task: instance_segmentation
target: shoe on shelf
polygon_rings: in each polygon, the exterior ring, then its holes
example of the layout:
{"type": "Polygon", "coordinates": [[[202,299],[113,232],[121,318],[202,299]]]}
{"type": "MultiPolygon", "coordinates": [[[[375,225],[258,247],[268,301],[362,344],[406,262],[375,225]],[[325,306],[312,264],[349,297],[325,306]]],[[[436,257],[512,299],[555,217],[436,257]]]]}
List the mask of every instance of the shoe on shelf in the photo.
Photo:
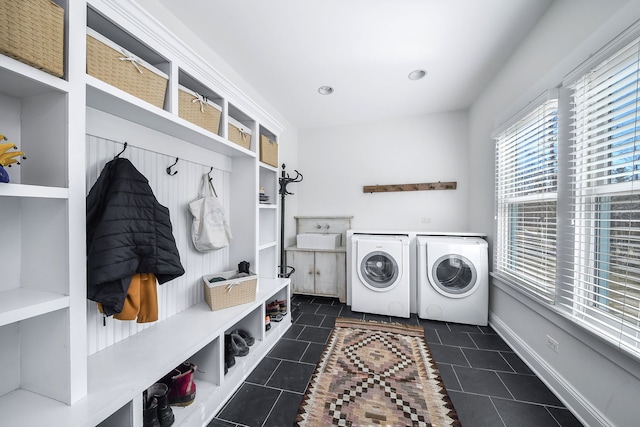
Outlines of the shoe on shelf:
{"type": "Polygon", "coordinates": [[[255,343],[255,339],[247,330],[243,329],[237,329],[232,332],[232,334],[236,334],[238,335],[245,341],[246,345],[251,346],[255,343]]]}
{"type": "Polygon", "coordinates": [[[146,390],[148,398],[150,396],[156,399],[157,403],[157,418],[159,421],[159,426],[164,427],[170,427],[174,422],[175,418],[172,410],[169,405],[168,395],[169,389],[167,385],[163,383],[156,383],[146,390]]]}
{"type": "Polygon", "coordinates": [[[270,317],[269,315],[266,315],[265,320],[265,331],[266,331],[270,330],[271,326],[270,317]]]}
{"type": "Polygon", "coordinates": [[[231,335],[227,334],[225,336],[225,368],[230,368],[234,366],[236,362],[235,359],[235,354],[231,338],[231,335]]]}
{"type": "Polygon", "coordinates": [[[249,347],[241,336],[235,333],[231,333],[230,338],[231,346],[236,357],[242,357],[246,356],[249,352],[249,347]]]}
{"type": "Polygon", "coordinates": [[[169,404],[173,406],[189,406],[195,399],[196,394],[195,373],[197,366],[188,362],[186,362],[177,367],[160,381],[168,386],[169,390],[168,395],[169,404]]]}
{"type": "Polygon", "coordinates": [[[274,301],[279,305],[279,311],[284,317],[288,312],[287,301],[286,299],[285,300],[277,301],[279,300],[274,301]]]}
{"type": "Polygon", "coordinates": [[[275,301],[272,302],[267,304],[266,307],[266,313],[267,315],[271,315],[275,314],[280,313],[280,308],[279,304],[275,301]]]}
{"type": "Polygon", "coordinates": [[[157,408],[158,406],[156,398],[152,395],[145,393],[143,397],[143,427],[160,427],[160,423],[158,417],[157,408]]]}

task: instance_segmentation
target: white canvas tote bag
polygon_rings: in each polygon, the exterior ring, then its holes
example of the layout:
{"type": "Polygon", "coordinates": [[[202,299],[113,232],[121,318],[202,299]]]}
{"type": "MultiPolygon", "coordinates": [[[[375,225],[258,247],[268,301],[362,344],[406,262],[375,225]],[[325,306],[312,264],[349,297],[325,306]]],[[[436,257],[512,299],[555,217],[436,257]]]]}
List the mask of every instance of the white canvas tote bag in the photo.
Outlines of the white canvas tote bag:
{"type": "Polygon", "coordinates": [[[195,249],[201,252],[207,252],[214,251],[229,246],[232,235],[226,220],[224,210],[218,199],[208,174],[204,174],[202,180],[199,196],[199,198],[189,203],[189,209],[193,217],[191,234],[195,249]]]}

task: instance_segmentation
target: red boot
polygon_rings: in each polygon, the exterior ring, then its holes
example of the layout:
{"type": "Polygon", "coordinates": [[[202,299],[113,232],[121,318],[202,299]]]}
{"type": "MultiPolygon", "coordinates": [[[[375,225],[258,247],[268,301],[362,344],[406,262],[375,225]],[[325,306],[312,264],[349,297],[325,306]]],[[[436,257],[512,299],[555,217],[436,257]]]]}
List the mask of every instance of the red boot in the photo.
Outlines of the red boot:
{"type": "Polygon", "coordinates": [[[196,394],[195,373],[197,366],[189,362],[185,362],[176,368],[169,374],[163,378],[162,382],[166,384],[169,388],[168,399],[170,405],[177,406],[189,406],[195,399],[196,394]]]}

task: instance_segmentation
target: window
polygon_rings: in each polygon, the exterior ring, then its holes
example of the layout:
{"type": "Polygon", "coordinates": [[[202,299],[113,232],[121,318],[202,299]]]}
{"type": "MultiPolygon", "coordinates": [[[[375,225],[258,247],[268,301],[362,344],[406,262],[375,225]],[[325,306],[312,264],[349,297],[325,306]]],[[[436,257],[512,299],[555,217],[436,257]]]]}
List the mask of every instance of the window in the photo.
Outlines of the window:
{"type": "Polygon", "coordinates": [[[568,277],[563,283],[562,304],[575,319],[621,347],[640,355],[640,110],[640,41],[636,40],[590,70],[571,84],[573,106],[570,174],[573,178],[570,205],[573,262],[568,277]]]}
{"type": "Polygon", "coordinates": [[[556,275],[556,220],[558,131],[557,122],[558,100],[554,99],[540,104],[534,110],[496,133],[496,232],[494,262],[494,273],[551,303],[555,295],[556,275]]]}

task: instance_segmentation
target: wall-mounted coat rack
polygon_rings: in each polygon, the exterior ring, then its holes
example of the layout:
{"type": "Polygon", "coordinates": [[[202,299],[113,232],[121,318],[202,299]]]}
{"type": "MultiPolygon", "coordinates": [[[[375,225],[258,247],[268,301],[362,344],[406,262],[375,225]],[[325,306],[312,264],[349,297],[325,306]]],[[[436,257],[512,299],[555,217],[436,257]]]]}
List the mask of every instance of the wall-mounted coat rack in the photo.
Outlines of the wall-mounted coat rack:
{"type": "Polygon", "coordinates": [[[406,184],[383,185],[363,186],[363,193],[386,192],[415,191],[438,190],[455,190],[457,187],[457,182],[438,182],[436,183],[428,183],[406,184]]]}

